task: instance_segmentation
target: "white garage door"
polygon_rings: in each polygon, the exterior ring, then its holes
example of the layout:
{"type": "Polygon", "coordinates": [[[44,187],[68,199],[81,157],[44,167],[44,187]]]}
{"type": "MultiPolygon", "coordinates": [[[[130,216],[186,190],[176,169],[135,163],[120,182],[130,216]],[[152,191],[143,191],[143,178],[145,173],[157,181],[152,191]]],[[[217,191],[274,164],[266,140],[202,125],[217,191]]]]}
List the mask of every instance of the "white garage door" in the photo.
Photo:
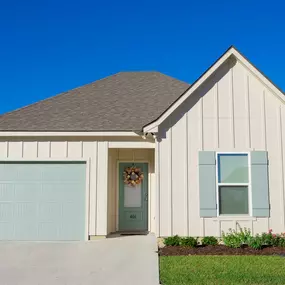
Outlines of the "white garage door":
{"type": "Polygon", "coordinates": [[[0,240],[45,240],[49,241],[64,240],[84,240],[85,236],[85,206],[86,164],[82,162],[0,162],[0,240]]]}

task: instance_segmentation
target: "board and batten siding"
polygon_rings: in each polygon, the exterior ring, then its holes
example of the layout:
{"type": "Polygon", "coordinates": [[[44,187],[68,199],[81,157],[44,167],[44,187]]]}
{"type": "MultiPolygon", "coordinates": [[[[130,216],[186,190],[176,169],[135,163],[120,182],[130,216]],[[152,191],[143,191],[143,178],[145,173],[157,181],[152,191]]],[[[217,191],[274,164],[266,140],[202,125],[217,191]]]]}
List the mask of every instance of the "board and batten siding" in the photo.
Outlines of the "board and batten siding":
{"type": "Polygon", "coordinates": [[[171,236],[177,234],[183,236],[203,236],[208,235],[221,236],[222,231],[228,231],[229,228],[238,229],[238,226],[250,228],[253,233],[260,233],[272,228],[274,232],[285,232],[284,176],[285,150],[285,108],[284,103],[243,65],[239,61],[233,62],[229,60],[222,65],[219,70],[186,100],[159,128],[158,142],[156,143],[157,186],[157,236],[171,236]],[[270,218],[240,217],[226,217],[200,218],[199,209],[199,188],[198,153],[202,150],[209,151],[234,152],[256,150],[263,150],[268,151],[269,167],[270,218]]]}
{"type": "MultiPolygon", "coordinates": [[[[84,159],[89,160],[89,181],[85,182],[89,184],[89,235],[107,235],[107,201],[108,149],[108,142],[104,141],[54,141],[41,141],[43,140],[31,141],[30,137],[29,140],[20,140],[13,139],[6,141],[0,141],[0,159],[13,159],[30,160],[34,159],[41,160],[56,159],[60,160],[71,159],[84,159]]],[[[88,200],[88,194],[86,198],[88,200]]]]}

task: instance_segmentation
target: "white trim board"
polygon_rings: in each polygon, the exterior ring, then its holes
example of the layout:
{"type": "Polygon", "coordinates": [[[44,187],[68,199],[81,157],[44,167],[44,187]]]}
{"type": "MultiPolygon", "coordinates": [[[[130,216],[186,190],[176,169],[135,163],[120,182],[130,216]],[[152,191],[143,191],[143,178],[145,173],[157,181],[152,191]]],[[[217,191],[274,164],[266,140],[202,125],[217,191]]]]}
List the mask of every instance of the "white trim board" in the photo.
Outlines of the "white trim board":
{"type": "Polygon", "coordinates": [[[174,104],[169,107],[157,120],[147,125],[143,128],[143,132],[151,132],[157,131],[157,127],[178,108],[182,103],[202,85],[222,64],[232,56],[233,56],[244,66],[258,79],[265,84],[265,86],[269,89],[285,104],[285,95],[267,78],[252,64],[238,51],[234,47],[230,47],[202,76],[192,85],[190,87],[178,100],[174,102],[174,104]]]}
{"type": "Polygon", "coordinates": [[[141,135],[134,132],[128,131],[106,132],[101,131],[97,132],[67,132],[63,131],[55,132],[46,132],[42,131],[38,132],[32,132],[26,131],[28,132],[18,131],[0,131],[0,137],[76,137],[80,136],[87,137],[99,136],[100,137],[119,137],[123,136],[136,137],[141,137],[141,135]]]}
{"type": "Polygon", "coordinates": [[[145,149],[154,149],[155,147],[155,143],[144,141],[140,142],[136,142],[120,141],[110,141],[109,144],[109,148],[129,148],[134,149],[132,148],[145,149]]]}

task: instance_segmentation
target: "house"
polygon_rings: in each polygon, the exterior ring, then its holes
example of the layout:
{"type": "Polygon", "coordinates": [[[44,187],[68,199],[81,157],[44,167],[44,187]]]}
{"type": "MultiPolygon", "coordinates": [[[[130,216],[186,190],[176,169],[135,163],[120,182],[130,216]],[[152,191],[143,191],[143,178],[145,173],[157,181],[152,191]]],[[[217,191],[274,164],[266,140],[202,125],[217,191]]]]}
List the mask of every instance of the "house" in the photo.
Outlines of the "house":
{"type": "Polygon", "coordinates": [[[234,47],[230,47],[214,64],[191,85],[157,72],[122,72],[3,115],[0,120],[0,240],[85,240],[103,237],[113,232],[125,232],[150,231],[159,236],[169,236],[177,234],[184,236],[219,236],[230,228],[244,227],[249,228],[255,233],[266,231],[270,228],[277,232],[285,232],[285,196],[284,192],[285,170],[285,115],[284,94],[234,47]]]}

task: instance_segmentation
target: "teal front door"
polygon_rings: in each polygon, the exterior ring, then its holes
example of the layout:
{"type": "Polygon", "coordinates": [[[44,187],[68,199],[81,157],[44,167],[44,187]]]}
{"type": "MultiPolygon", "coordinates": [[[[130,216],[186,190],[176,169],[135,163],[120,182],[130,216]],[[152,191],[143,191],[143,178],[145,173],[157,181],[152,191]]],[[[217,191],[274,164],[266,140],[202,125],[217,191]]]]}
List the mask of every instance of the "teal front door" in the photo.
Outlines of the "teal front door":
{"type": "Polygon", "coordinates": [[[119,166],[119,231],[147,231],[148,227],[148,163],[131,163],[120,163],[119,166]],[[140,169],[143,173],[144,177],[141,182],[141,183],[134,186],[129,185],[124,182],[124,172],[127,168],[134,166],[140,169]]]}

